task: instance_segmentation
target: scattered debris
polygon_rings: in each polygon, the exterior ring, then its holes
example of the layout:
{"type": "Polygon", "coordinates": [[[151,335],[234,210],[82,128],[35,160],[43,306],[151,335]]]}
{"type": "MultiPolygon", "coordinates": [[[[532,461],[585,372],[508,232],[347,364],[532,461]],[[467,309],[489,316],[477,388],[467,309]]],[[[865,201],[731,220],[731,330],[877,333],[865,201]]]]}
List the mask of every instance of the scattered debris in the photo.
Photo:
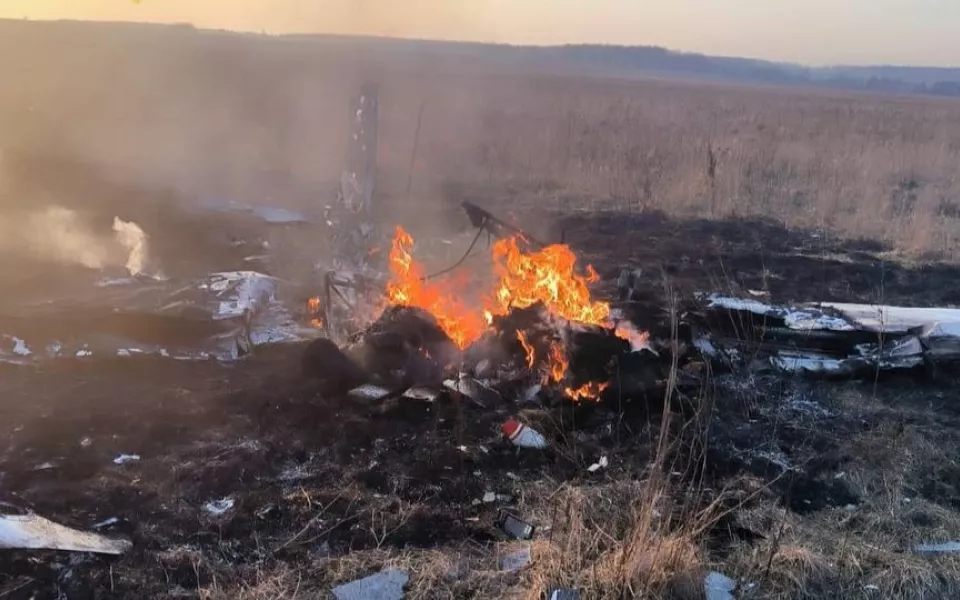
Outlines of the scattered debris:
{"type": "Polygon", "coordinates": [[[276,504],[268,504],[257,510],[256,515],[259,520],[270,520],[278,517],[281,512],[280,507],[276,504]]]}
{"type": "Polygon", "coordinates": [[[127,551],[133,546],[129,540],[110,539],[96,534],[84,532],[61,525],[29,512],[21,512],[21,514],[0,514],[0,548],[9,549],[29,549],[36,550],[43,549],[118,555],[127,551]]]}
{"type": "Polygon", "coordinates": [[[117,517],[112,517],[93,525],[93,529],[101,529],[111,527],[120,523],[122,521],[117,517]]]}
{"type": "Polygon", "coordinates": [[[548,592],[546,596],[547,600],[580,600],[581,596],[579,589],[573,589],[567,588],[565,589],[553,589],[548,592]]]}
{"type": "Polygon", "coordinates": [[[601,456],[599,460],[595,463],[591,464],[587,469],[588,471],[592,473],[597,471],[608,466],[608,460],[606,456],[601,456]]]}
{"type": "Polygon", "coordinates": [[[496,526],[507,535],[515,539],[522,540],[528,540],[532,538],[536,529],[533,525],[506,511],[501,511],[496,522],[496,526]]]}
{"type": "Polygon", "coordinates": [[[769,364],[780,370],[822,375],[855,375],[878,370],[912,369],[930,361],[954,361],[960,359],[960,309],[903,307],[837,303],[814,303],[791,306],[779,306],[763,301],[711,294],[707,297],[706,324],[712,335],[709,341],[702,338],[694,342],[706,356],[717,357],[716,345],[725,349],[720,354],[736,362],[735,350],[752,350],[744,355],[757,356],[757,351],[768,358],[769,364]]]}
{"type": "Polygon", "coordinates": [[[203,507],[204,511],[211,516],[221,516],[229,511],[233,508],[235,503],[234,499],[228,497],[217,501],[207,502],[203,507]]]}
{"type": "Polygon", "coordinates": [[[525,547],[515,552],[503,556],[500,560],[500,570],[508,572],[514,572],[521,569],[530,563],[532,559],[531,550],[529,546],[525,547]]]}
{"type": "Polygon", "coordinates": [[[486,492],[483,497],[482,500],[483,503],[494,503],[497,499],[497,495],[493,492],[486,492]]]}
{"type": "Polygon", "coordinates": [[[404,594],[403,589],[409,579],[408,572],[400,570],[389,569],[362,579],[335,587],[332,591],[337,600],[401,600],[404,594]]]}
{"type": "Polygon", "coordinates": [[[504,435],[516,446],[524,448],[530,448],[543,449],[548,447],[548,443],[541,433],[513,419],[509,419],[501,427],[504,435]]]}
{"type": "Polygon", "coordinates": [[[499,392],[462,372],[457,380],[449,379],[443,382],[444,387],[462,395],[466,397],[483,408],[496,403],[500,398],[499,392]]]}
{"type": "Polygon", "coordinates": [[[125,464],[129,462],[136,462],[142,459],[140,456],[135,454],[121,454],[113,460],[113,463],[117,465],[121,465],[125,464]]]}
{"type": "Polygon", "coordinates": [[[937,553],[960,552],[960,541],[952,541],[943,543],[921,544],[916,547],[916,551],[922,553],[937,553]]]}
{"type": "Polygon", "coordinates": [[[705,576],[704,583],[705,594],[706,600],[734,600],[733,592],[736,588],[736,582],[730,578],[721,573],[713,571],[709,573],[705,576]]]}

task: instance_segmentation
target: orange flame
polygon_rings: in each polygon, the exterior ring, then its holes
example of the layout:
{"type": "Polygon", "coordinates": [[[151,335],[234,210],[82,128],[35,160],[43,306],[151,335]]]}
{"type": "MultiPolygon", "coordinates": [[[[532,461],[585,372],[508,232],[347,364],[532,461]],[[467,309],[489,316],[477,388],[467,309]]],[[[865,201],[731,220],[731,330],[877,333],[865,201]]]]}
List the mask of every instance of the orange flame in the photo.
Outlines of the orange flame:
{"type": "Polygon", "coordinates": [[[548,382],[558,383],[562,382],[566,374],[568,366],[568,362],[565,355],[565,351],[563,345],[559,342],[553,342],[550,347],[547,369],[547,378],[548,382]]]}
{"type": "MultiPolygon", "coordinates": [[[[389,256],[391,279],[387,286],[387,297],[390,304],[417,307],[430,312],[450,338],[462,349],[477,340],[492,322],[495,315],[505,315],[515,308],[526,308],[541,302],[548,312],[569,321],[609,327],[610,307],[606,302],[592,301],[588,285],[599,278],[591,266],[586,266],[586,275],[580,275],[576,269],[576,257],[567,245],[556,244],[528,254],[521,251],[518,238],[501,239],[494,244],[492,254],[497,282],[494,292],[488,297],[484,308],[475,310],[456,299],[456,291],[448,284],[425,282],[422,268],[415,261],[411,253],[414,238],[398,225],[389,256]]],[[[563,385],[569,366],[563,342],[555,341],[541,359],[544,383],[563,385]]],[[[573,400],[598,397],[609,384],[592,382],[575,389],[567,387],[563,390],[573,400]]],[[[535,349],[523,331],[517,331],[517,338],[524,350],[528,367],[533,368],[537,361],[535,349]]],[[[618,335],[638,344],[646,342],[644,333],[627,329],[617,330],[618,335]]]]}
{"type": "Polygon", "coordinates": [[[567,396],[573,400],[578,401],[584,399],[591,399],[595,400],[599,398],[600,394],[609,386],[609,383],[590,382],[578,388],[574,389],[568,387],[564,390],[567,396]]]}
{"type": "Polygon", "coordinates": [[[499,282],[493,301],[495,305],[491,311],[497,314],[506,314],[512,308],[525,308],[541,302],[549,312],[570,321],[604,326],[610,314],[609,304],[591,300],[588,284],[599,279],[591,266],[587,266],[587,276],[581,276],[576,271],[576,257],[568,246],[560,244],[548,246],[536,252],[525,254],[520,250],[517,238],[509,238],[496,241],[492,250],[499,282]]]}
{"type": "Polygon", "coordinates": [[[639,331],[630,322],[624,322],[617,325],[614,332],[616,336],[629,342],[632,350],[637,351],[649,347],[649,333],[644,331],[639,331]]]}
{"type": "Polygon", "coordinates": [[[523,331],[518,330],[516,333],[518,340],[525,351],[527,366],[532,369],[535,362],[535,349],[528,341],[526,335],[523,331]]]}
{"type": "Polygon", "coordinates": [[[313,316],[310,321],[310,326],[318,328],[322,328],[324,327],[322,318],[320,317],[321,305],[320,297],[313,297],[307,300],[307,309],[309,314],[313,316]]]}
{"type": "Polygon", "coordinates": [[[442,329],[459,348],[464,349],[480,337],[485,329],[485,321],[478,312],[470,309],[457,300],[452,290],[445,290],[442,285],[424,281],[422,268],[415,262],[410,252],[414,242],[412,236],[398,225],[389,256],[391,279],[387,286],[387,299],[392,304],[420,308],[432,314],[442,329]]]}

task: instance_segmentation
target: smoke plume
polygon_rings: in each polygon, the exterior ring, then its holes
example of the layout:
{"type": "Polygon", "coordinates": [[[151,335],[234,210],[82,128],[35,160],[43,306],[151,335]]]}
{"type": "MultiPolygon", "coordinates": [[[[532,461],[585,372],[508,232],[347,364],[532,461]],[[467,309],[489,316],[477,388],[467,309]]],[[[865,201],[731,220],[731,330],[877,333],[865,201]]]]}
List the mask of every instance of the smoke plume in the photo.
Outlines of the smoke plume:
{"type": "Polygon", "coordinates": [[[112,232],[98,232],[75,211],[59,206],[51,206],[41,210],[13,215],[5,215],[0,222],[0,251],[9,256],[22,256],[34,259],[81,266],[93,269],[124,268],[132,275],[141,274],[148,257],[147,234],[136,224],[115,217],[112,232]]]}

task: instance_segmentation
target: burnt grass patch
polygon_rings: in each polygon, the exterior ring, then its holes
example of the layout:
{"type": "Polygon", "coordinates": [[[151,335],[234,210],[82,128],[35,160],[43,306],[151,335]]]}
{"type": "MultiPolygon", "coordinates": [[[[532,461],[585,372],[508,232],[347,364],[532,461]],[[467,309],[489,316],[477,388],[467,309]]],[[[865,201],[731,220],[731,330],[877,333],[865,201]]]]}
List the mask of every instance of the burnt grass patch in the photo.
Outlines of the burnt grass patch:
{"type": "MultiPolygon", "coordinates": [[[[879,469],[862,442],[917,429],[945,444],[956,442],[960,415],[953,381],[905,377],[882,381],[814,381],[771,375],[694,373],[704,384],[664,403],[662,388],[628,401],[610,397],[601,405],[541,407],[506,404],[485,408],[443,400],[402,402],[386,409],[323,394],[299,376],[302,345],[263,347],[250,359],[233,365],[141,358],[118,361],[64,361],[36,367],[3,367],[0,379],[0,485],[5,498],[59,522],[86,530],[115,517],[101,532],[130,536],[134,550],[118,558],[51,552],[0,552],[0,598],[155,598],[256,584],[268,570],[304,572],[318,589],[347,579],[343,572],[323,570],[327,559],[368,553],[429,552],[496,554],[505,537],[493,526],[500,508],[520,513],[550,499],[530,496],[532,483],[588,489],[620,481],[647,482],[667,405],[671,456],[664,469],[673,489],[689,496],[696,489],[698,508],[713,502],[722,509],[701,541],[720,569],[739,543],[767,551],[789,518],[811,523],[875,501],[876,488],[849,474],[879,469]],[[503,439],[499,426],[514,415],[545,434],[552,446],[544,451],[517,450],[503,439]],[[779,507],[791,516],[747,521],[738,515],[779,507]],[[233,506],[215,516],[204,505],[227,498],[233,506]],[[604,455],[610,466],[593,473],[586,469],[604,455]],[[115,465],[120,454],[140,457],[115,465]]],[[[945,266],[902,267],[881,259],[876,248],[828,239],[817,233],[788,231],[770,222],[674,221],[658,215],[598,215],[565,217],[566,239],[605,275],[603,290],[623,265],[650,273],[652,301],[667,303],[670,296],[712,289],[765,289],[774,299],[876,301],[881,287],[885,302],[932,306],[960,297],[957,268],[945,266]]],[[[946,453],[895,483],[903,493],[932,503],[903,513],[903,525],[917,535],[952,533],[950,511],[959,511],[960,471],[946,453]]],[[[760,590],[772,590],[769,597],[806,597],[799,591],[781,593],[774,583],[754,574],[760,590]]],[[[482,597],[483,586],[465,583],[453,597],[482,597]]],[[[535,524],[546,530],[572,527],[560,518],[535,524]]],[[[512,579],[503,585],[529,585],[512,579]]]]}

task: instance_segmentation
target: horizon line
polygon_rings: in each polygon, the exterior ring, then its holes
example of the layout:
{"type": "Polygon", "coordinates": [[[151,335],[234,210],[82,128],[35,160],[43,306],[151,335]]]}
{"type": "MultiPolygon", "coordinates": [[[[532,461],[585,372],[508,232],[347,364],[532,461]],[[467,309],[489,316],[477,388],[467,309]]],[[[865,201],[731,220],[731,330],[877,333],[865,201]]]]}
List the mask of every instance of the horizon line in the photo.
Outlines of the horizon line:
{"type": "Polygon", "coordinates": [[[710,58],[754,61],[817,70],[852,68],[874,68],[919,69],[951,71],[960,70],[960,64],[948,66],[940,65],[900,63],[811,63],[750,56],[715,54],[673,48],[654,44],[631,44],[576,41],[560,43],[538,44],[443,38],[429,38],[368,34],[315,32],[272,32],[265,30],[232,29],[203,27],[184,21],[134,21],[99,19],[54,18],[0,17],[0,22],[65,23],[83,25],[113,25],[167,27],[187,27],[198,32],[207,32],[280,38],[287,37],[317,37],[397,41],[405,42],[471,45],[523,49],[538,49],[584,47],[598,47],[628,49],[659,49],[679,55],[698,56],[710,58]]]}

